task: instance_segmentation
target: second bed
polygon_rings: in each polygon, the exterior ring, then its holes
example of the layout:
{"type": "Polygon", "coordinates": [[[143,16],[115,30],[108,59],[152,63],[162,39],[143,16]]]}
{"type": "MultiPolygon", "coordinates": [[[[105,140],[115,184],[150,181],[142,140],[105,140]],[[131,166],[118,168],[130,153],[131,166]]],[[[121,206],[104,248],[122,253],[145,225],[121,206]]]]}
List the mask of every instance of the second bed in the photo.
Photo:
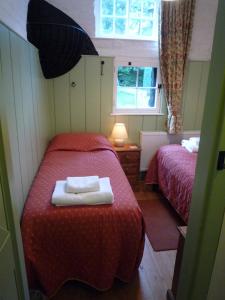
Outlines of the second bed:
{"type": "Polygon", "coordinates": [[[197,153],[192,153],[187,150],[181,146],[173,144],[175,145],[168,145],[160,147],[150,163],[145,180],[146,184],[157,184],[165,197],[166,197],[172,206],[180,216],[187,225],[189,213],[192,194],[192,190],[194,181],[195,174],[195,170],[197,158],[197,153]]]}

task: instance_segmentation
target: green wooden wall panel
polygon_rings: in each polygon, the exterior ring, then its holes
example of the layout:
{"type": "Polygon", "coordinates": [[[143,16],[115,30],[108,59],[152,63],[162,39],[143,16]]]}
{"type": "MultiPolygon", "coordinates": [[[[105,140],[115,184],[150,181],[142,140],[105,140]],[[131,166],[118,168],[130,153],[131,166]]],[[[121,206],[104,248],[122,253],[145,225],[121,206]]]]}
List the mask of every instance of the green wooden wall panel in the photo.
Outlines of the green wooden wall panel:
{"type": "Polygon", "coordinates": [[[197,130],[201,129],[201,125],[203,117],[204,107],[205,100],[207,88],[208,79],[210,63],[208,62],[204,62],[206,63],[202,63],[202,69],[201,80],[201,84],[199,88],[199,96],[198,103],[195,116],[195,124],[194,128],[197,130]]]}
{"type": "Polygon", "coordinates": [[[85,131],[86,123],[85,112],[86,108],[85,89],[85,58],[82,57],[82,58],[76,66],[76,67],[72,69],[69,75],[70,80],[69,85],[70,83],[70,89],[71,115],[71,127],[72,131],[75,131],[80,132],[85,131]],[[75,82],[75,87],[71,86],[72,82],[75,82]]]}
{"type": "Polygon", "coordinates": [[[166,121],[167,119],[166,114],[162,116],[157,116],[156,123],[156,131],[165,131],[166,129],[166,121]]]}
{"type": "Polygon", "coordinates": [[[36,141],[34,145],[36,148],[37,163],[41,160],[42,148],[42,143],[38,142],[40,140],[41,136],[40,126],[41,126],[39,118],[40,113],[39,112],[39,107],[38,103],[40,100],[39,81],[39,77],[37,73],[39,63],[37,58],[37,54],[31,46],[29,50],[29,54],[30,60],[31,78],[32,94],[33,114],[33,118],[35,126],[35,137],[36,141]]]}
{"type": "Polygon", "coordinates": [[[166,126],[165,123],[166,125],[167,115],[167,107],[165,99],[163,94],[161,91],[161,111],[163,115],[161,115],[157,116],[156,125],[156,131],[164,131],[166,130],[166,126]]]}
{"type": "Polygon", "coordinates": [[[143,116],[143,125],[142,130],[145,131],[156,131],[157,125],[157,116],[143,116]]]}
{"type": "MultiPolygon", "coordinates": [[[[17,241],[19,258],[16,262],[21,269],[24,276],[23,278],[24,286],[26,287],[25,267],[23,257],[22,243],[20,229],[20,217],[22,212],[25,199],[26,196],[23,190],[20,155],[18,142],[20,138],[18,128],[17,119],[16,117],[15,96],[19,90],[16,90],[14,81],[13,70],[13,63],[12,59],[13,53],[10,41],[10,31],[1,25],[0,26],[0,38],[1,66],[0,89],[0,119],[2,123],[3,141],[6,155],[6,159],[9,182],[10,190],[12,201],[12,208],[14,220],[16,225],[15,230],[15,236],[17,241]]],[[[22,59],[20,56],[21,52],[18,52],[17,57],[18,60],[22,59]]],[[[33,165],[29,167],[33,170],[33,165]]]]}
{"type": "Polygon", "coordinates": [[[104,135],[109,136],[111,134],[113,126],[115,122],[115,117],[111,115],[112,111],[113,99],[113,77],[114,63],[113,58],[109,57],[102,57],[101,60],[104,61],[103,69],[103,73],[101,77],[101,84],[100,88],[101,98],[101,131],[104,135]]]}
{"type": "Polygon", "coordinates": [[[1,66],[0,73],[0,118],[2,122],[2,127],[10,185],[10,189],[14,204],[15,214],[20,218],[25,200],[32,181],[43,155],[52,132],[51,120],[49,119],[50,111],[50,107],[48,99],[48,85],[41,72],[38,57],[38,53],[36,49],[28,43],[20,38],[15,34],[11,32],[2,25],[0,25],[0,62],[1,66]]]}
{"type": "Polygon", "coordinates": [[[21,60],[18,60],[17,55],[21,55],[23,51],[20,47],[18,39],[16,35],[10,34],[11,50],[13,78],[14,89],[17,91],[14,96],[15,106],[16,120],[18,135],[21,138],[18,138],[19,159],[20,165],[22,185],[23,195],[24,198],[29,187],[29,177],[30,177],[28,164],[26,163],[28,154],[28,163],[32,163],[30,159],[30,152],[27,148],[27,142],[26,144],[27,138],[26,136],[27,132],[27,124],[25,124],[24,111],[26,108],[26,103],[24,103],[24,100],[22,87],[21,60]]]}
{"type": "MultiPolygon", "coordinates": [[[[68,112],[71,107],[71,115],[72,131],[94,131],[101,132],[110,137],[114,122],[125,122],[128,132],[130,141],[137,142],[140,130],[147,131],[166,131],[165,126],[167,115],[167,110],[163,95],[161,95],[162,101],[162,115],[144,116],[111,116],[113,96],[113,58],[107,57],[84,56],[80,62],[69,74],[69,80],[77,82],[77,87],[73,88],[69,86],[68,81],[60,77],[58,80],[58,87],[53,86],[53,94],[58,93],[59,85],[61,88],[61,93],[65,92],[70,94],[70,105],[67,100],[66,102],[58,103],[58,110],[60,110],[60,114],[55,113],[56,132],[66,131],[62,129],[65,118],[68,122],[68,112]],[[101,61],[104,61],[103,69],[103,73],[101,76],[101,61]],[[69,91],[64,85],[68,85],[69,91]],[[67,104],[67,108],[62,106],[67,104]],[[84,62],[84,68],[81,66],[84,62]]],[[[200,129],[203,112],[206,87],[208,75],[208,70],[209,62],[190,61],[188,65],[187,71],[185,75],[185,85],[183,98],[184,130],[198,130],[200,129]]]]}
{"type": "Polygon", "coordinates": [[[143,117],[141,116],[129,116],[128,121],[128,137],[130,142],[139,144],[140,140],[140,131],[142,130],[143,122],[143,117]]]}
{"type": "Polygon", "coordinates": [[[86,77],[85,75],[86,82],[85,80],[86,100],[86,130],[92,132],[100,132],[101,126],[101,121],[100,114],[101,110],[100,93],[100,72],[101,68],[100,63],[100,58],[95,56],[85,56],[85,71],[86,77]]]}
{"type": "MultiPolygon", "coordinates": [[[[49,97],[49,86],[48,88],[49,81],[45,80],[42,74],[39,61],[38,54],[37,50],[33,47],[30,46],[29,49],[30,58],[31,80],[32,99],[33,107],[33,114],[32,116],[34,120],[35,128],[36,143],[32,145],[37,148],[36,149],[38,160],[38,165],[44,154],[45,149],[50,137],[54,134],[53,129],[53,124],[52,120],[55,115],[52,111],[52,98],[49,97]]],[[[53,83],[52,79],[51,81],[52,85],[53,83]]]]}
{"type": "MultiPolygon", "coordinates": [[[[27,167],[28,177],[28,185],[24,193],[27,194],[38,166],[36,158],[35,137],[35,125],[33,115],[32,91],[31,73],[29,57],[30,53],[29,52],[29,44],[26,43],[20,38],[15,35],[20,49],[20,72],[22,93],[23,105],[23,114],[25,129],[25,146],[24,148],[26,156],[27,164],[26,162],[27,167]]],[[[11,49],[15,48],[11,44],[11,49]]],[[[16,57],[18,60],[18,53],[16,57]]]]}
{"type": "MultiPolygon", "coordinates": [[[[0,119],[2,126],[4,148],[6,155],[6,161],[12,205],[13,217],[15,225],[15,231],[16,243],[14,246],[18,245],[18,255],[15,263],[21,268],[23,274],[24,286],[26,286],[25,265],[24,265],[21,234],[20,229],[20,219],[27,194],[48,142],[52,134],[52,121],[50,115],[55,118],[55,114],[51,114],[52,108],[49,98],[48,81],[45,80],[41,72],[37,50],[27,42],[23,40],[0,24],[0,119]]],[[[26,299],[30,298],[27,292],[26,299]]]]}
{"type": "Polygon", "coordinates": [[[28,293],[28,289],[26,275],[24,260],[23,250],[20,229],[20,223],[18,211],[16,200],[18,200],[14,194],[11,191],[12,197],[10,195],[9,177],[6,168],[6,157],[4,154],[4,143],[3,145],[4,139],[2,133],[2,124],[0,119],[0,183],[4,205],[4,210],[6,219],[7,227],[7,231],[10,232],[11,239],[13,246],[13,253],[15,265],[14,272],[15,270],[15,275],[17,279],[17,286],[18,292],[20,296],[19,299],[29,299],[28,293]]]}
{"type": "MultiPolygon", "coordinates": [[[[28,47],[27,51],[28,51],[27,55],[30,58],[28,59],[29,65],[29,72],[30,80],[29,84],[30,92],[31,93],[29,101],[30,107],[30,124],[32,125],[31,130],[31,145],[32,149],[33,165],[33,175],[34,175],[38,167],[40,159],[39,160],[38,149],[38,119],[36,113],[36,104],[33,83],[32,62],[30,61],[33,59],[32,52],[32,48],[28,47]]],[[[27,61],[27,56],[26,58],[27,61]]]]}
{"type": "Polygon", "coordinates": [[[52,80],[47,80],[48,92],[48,98],[50,114],[51,124],[51,136],[54,136],[56,133],[56,126],[55,113],[54,96],[54,81],[52,80]]]}
{"type": "Polygon", "coordinates": [[[50,101],[48,97],[48,81],[44,78],[41,70],[39,61],[37,51],[32,47],[33,54],[35,57],[37,61],[37,68],[34,69],[34,73],[37,74],[38,77],[36,82],[37,84],[36,90],[38,91],[38,97],[37,101],[38,109],[38,114],[39,134],[39,138],[38,142],[40,143],[40,157],[42,158],[46,149],[46,145],[48,144],[49,140],[52,136],[51,115],[51,110],[50,101]]]}
{"type": "Polygon", "coordinates": [[[0,117],[2,121],[3,129],[2,127],[5,148],[8,171],[12,196],[15,200],[15,205],[18,210],[19,215],[22,212],[24,195],[23,190],[21,184],[22,182],[21,177],[20,160],[18,142],[18,134],[17,129],[15,108],[14,99],[15,92],[13,83],[12,68],[11,58],[10,39],[10,35],[8,30],[4,27],[0,25],[0,42],[2,66],[2,73],[0,87],[0,96],[1,104],[0,117]]]}
{"type": "Polygon", "coordinates": [[[58,77],[54,79],[54,101],[55,109],[56,129],[56,133],[69,132],[71,131],[71,118],[70,113],[71,109],[70,105],[70,101],[69,80],[69,73],[65,74],[65,75],[58,77]]]}
{"type": "Polygon", "coordinates": [[[203,63],[201,62],[189,62],[187,71],[185,75],[185,82],[183,100],[183,111],[184,109],[183,126],[184,130],[189,130],[196,129],[195,126],[196,114],[198,114],[197,110],[199,99],[199,93],[202,80],[202,71],[203,63]]]}

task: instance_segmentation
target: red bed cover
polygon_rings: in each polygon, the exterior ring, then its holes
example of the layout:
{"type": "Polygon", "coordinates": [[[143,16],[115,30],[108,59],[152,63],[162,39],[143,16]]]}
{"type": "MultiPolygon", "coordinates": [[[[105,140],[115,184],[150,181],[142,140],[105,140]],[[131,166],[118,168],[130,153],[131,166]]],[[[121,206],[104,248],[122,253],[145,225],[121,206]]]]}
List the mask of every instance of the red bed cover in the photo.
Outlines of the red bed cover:
{"type": "Polygon", "coordinates": [[[73,279],[84,282],[97,289],[102,290],[108,289],[112,286],[115,276],[125,282],[130,281],[137,269],[142,258],[144,242],[144,228],[142,214],[130,186],[115,154],[107,140],[103,137],[92,134],[64,134],[54,138],[47,151],[31,188],[25,207],[22,220],[22,233],[29,284],[31,288],[39,288],[49,296],[53,295],[56,291],[66,280],[73,279]],[[50,203],[56,180],[64,180],[68,176],[87,176],[89,175],[98,175],[102,177],[109,176],[115,198],[113,205],[55,207],[50,203]]]}
{"type": "Polygon", "coordinates": [[[186,223],[188,222],[188,218],[193,186],[197,156],[197,153],[191,153],[183,147],[179,145],[167,145],[159,148],[159,149],[151,161],[148,169],[145,181],[148,184],[158,184],[165,197],[166,197],[184,221],[186,223]]]}

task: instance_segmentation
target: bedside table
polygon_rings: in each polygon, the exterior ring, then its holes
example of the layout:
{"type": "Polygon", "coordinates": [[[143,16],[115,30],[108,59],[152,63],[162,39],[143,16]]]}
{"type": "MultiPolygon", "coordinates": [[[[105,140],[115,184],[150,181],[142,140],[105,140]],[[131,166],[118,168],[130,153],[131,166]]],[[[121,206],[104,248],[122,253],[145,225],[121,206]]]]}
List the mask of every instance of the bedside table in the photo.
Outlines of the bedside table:
{"type": "Polygon", "coordinates": [[[121,165],[134,191],[135,190],[136,190],[138,186],[139,173],[140,169],[140,159],[141,149],[138,145],[134,144],[125,144],[124,146],[120,147],[115,147],[114,145],[114,150],[117,152],[120,162],[121,165]]]}

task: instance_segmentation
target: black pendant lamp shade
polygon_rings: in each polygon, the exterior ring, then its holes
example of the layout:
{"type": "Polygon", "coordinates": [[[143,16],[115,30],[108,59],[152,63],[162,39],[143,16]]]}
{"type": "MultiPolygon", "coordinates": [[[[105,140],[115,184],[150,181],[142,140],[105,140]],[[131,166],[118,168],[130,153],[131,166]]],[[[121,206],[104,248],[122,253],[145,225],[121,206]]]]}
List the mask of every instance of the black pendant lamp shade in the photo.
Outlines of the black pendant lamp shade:
{"type": "Polygon", "coordinates": [[[76,65],[80,59],[82,54],[91,55],[98,55],[98,54],[91,40],[88,35],[74,20],[52,5],[43,0],[30,0],[28,5],[27,28],[27,37],[30,42],[39,49],[39,56],[42,69],[45,78],[54,78],[64,74],[71,70],[76,65]]]}

